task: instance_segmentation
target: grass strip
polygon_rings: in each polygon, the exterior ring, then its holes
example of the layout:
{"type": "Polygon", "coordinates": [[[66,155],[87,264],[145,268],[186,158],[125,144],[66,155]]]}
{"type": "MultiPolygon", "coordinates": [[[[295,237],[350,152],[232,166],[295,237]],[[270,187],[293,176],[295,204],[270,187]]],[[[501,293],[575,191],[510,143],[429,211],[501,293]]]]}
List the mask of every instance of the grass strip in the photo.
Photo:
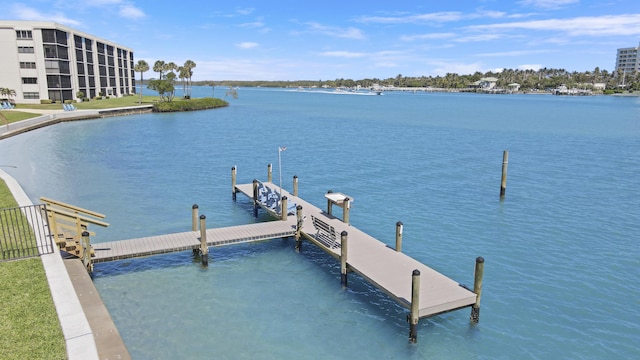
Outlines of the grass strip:
{"type": "MultiPolygon", "coordinates": [[[[0,303],[2,307],[0,314],[0,359],[12,360],[25,359],[66,359],[66,349],[65,342],[42,263],[40,257],[36,257],[17,261],[0,262],[0,303]]],[[[8,189],[4,181],[0,180],[0,208],[16,207],[17,203],[8,189]]]]}

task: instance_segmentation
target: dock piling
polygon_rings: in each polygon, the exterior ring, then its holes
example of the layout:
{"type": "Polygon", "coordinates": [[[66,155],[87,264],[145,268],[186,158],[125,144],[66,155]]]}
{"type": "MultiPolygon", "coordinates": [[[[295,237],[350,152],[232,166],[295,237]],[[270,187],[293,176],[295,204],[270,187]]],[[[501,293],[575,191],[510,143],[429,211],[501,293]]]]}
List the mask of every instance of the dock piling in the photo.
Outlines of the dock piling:
{"type": "Polygon", "coordinates": [[[281,199],[280,210],[281,214],[281,219],[282,221],[286,221],[287,220],[288,210],[288,200],[287,196],[283,196],[281,199]]]}
{"type": "Polygon", "coordinates": [[[258,183],[259,183],[257,179],[254,179],[253,182],[253,199],[254,213],[254,217],[258,217],[258,183]]]}
{"type": "Polygon", "coordinates": [[[403,227],[403,223],[399,220],[396,224],[396,252],[402,252],[402,241],[403,227]]]}
{"type": "Polygon", "coordinates": [[[298,196],[298,179],[297,175],[294,175],[293,180],[293,196],[298,196]]]}
{"type": "Polygon", "coordinates": [[[93,267],[91,256],[90,234],[88,231],[83,231],[81,235],[82,237],[82,262],[86,269],[88,273],[92,273],[93,267]]]}
{"type": "Polygon", "coordinates": [[[272,164],[268,164],[268,180],[266,180],[270,183],[272,183],[272,164]]]}
{"type": "Polygon", "coordinates": [[[473,292],[477,295],[475,304],[472,305],[471,314],[470,318],[472,323],[479,323],[480,308],[480,304],[482,291],[482,286],[484,267],[484,261],[483,257],[477,257],[476,260],[475,270],[474,277],[474,287],[473,292]]]}
{"type": "Polygon", "coordinates": [[[504,150],[503,154],[502,171],[501,183],[500,192],[500,198],[503,199],[505,195],[506,191],[506,180],[507,176],[508,160],[508,150],[504,150]]]}
{"type": "Polygon", "coordinates": [[[296,240],[295,250],[299,253],[301,250],[302,241],[301,234],[301,230],[303,223],[304,220],[302,211],[303,207],[301,205],[297,205],[296,208],[296,213],[297,221],[295,238],[296,240]]]}
{"type": "MultiPolygon", "coordinates": [[[[329,199],[327,199],[327,214],[331,216],[332,214],[332,201],[329,199]]],[[[327,191],[328,194],[333,193],[332,189],[327,191]]]]}
{"type": "Polygon", "coordinates": [[[416,269],[412,274],[412,290],[411,309],[411,313],[409,317],[410,327],[409,339],[410,343],[417,343],[417,327],[419,320],[419,305],[420,283],[420,271],[416,269]]]}
{"type": "Polygon", "coordinates": [[[206,216],[201,214],[200,219],[200,248],[202,264],[204,267],[208,266],[208,249],[206,237],[206,216]]]}
{"type": "Polygon", "coordinates": [[[198,229],[198,216],[199,206],[196,204],[195,203],[192,207],[192,231],[197,231],[198,229]]]}
{"type": "Polygon", "coordinates": [[[340,258],[341,264],[341,284],[343,288],[346,288],[348,284],[347,279],[347,263],[348,241],[348,235],[347,231],[341,231],[341,254],[340,258]]]}
{"type": "Polygon", "coordinates": [[[232,175],[232,197],[233,201],[236,201],[236,194],[237,190],[236,188],[237,174],[237,170],[235,166],[234,165],[231,169],[232,175]]]}
{"type": "Polygon", "coordinates": [[[344,199],[343,206],[343,221],[345,224],[349,224],[350,219],[349,218],[350,213],[351,201],[349,197],[347,197],[344,199]]]}

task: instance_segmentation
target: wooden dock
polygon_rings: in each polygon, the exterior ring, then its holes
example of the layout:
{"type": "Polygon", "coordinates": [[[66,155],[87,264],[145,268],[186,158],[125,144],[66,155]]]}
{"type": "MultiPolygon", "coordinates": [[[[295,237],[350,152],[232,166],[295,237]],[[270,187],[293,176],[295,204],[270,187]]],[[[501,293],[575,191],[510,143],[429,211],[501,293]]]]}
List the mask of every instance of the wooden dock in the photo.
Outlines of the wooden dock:
{"type": "MultiPolygon", "coordinates": [[[[341,248],[331,248],[316,238],[317,231],[311,221],[311,216],[318,218],[335,228],[338,234],[345,230],[348,234],[348,268],[387,294],[401,305],[410,309],[412,301],[412,274],[414,270],[420,270],[419,319],[450,311],[474,305],[477,297],[474,292],[463,287],[457,282],[443,275],[405,254],[396,251],[377,239],[329,214],[299,197],[293,195],[283,189],[282,196],[286,196],[289,202],[302,206],[302,212],[307,218],[303,221],[301,232],[304,237],[335,257],[340,259],[341,253],[341,248]]],[[[236,185],[237,190],[253,200],[253,183],[236,185]]],[[[278,188],[278,184],[262,183],[273,188],[278,188]]]]}
{"type": "MultiPolygon", "coordinates": [[[[200,231],[190,231],[185,232],[126,240],[98,243],[93,244],[95,252],[94,263],[126,259],[188,250],[199,249],[201,245],[200,240],[200,231]]],[[[292,237],[295,233],[295,218],[290,221],[276,221],[210,229],[206,229],[206,237],[208,246],[221,246],[241,243],[261,241],[277,238],[292,237]]]]}
{"type": "Polygon", "coordinates": [[[396,250],[381,241],[350,225],[348,220],[352,199],[341,193],[326,193],[327,209],[323,210],[297,196],[297,177],[294,177],[293,194],[272,183],[271,166],[269,166],[269,181],[237,185],[235,166],[232,170],[232,194],[235,201],[237,193],[244,193],[253,203],[256,217],[259,207],[278,220],[273,221],[221,228],[207,229],[204,215],[200,216],[200,230],[196,232],[198,205],[193,206],[192,231],[134,239],[92,244],[96,254],[93,259],[95,263],[189,250],[200,251],[203,265],[208,263],[208,247],[260,241],[278,238],[296,237],[296,250],[301,248],[303,239],[310,241],[340,261],[342,286],[347,286],[347,273],[353,271],[385,293],[402,306],[410,310],[407,319],[410,325],[409,340],[414,343],[417,339],[417,326],[419,319],[471,306],[471,322],[478,322],[479,316],[484,260],[477,257],[473,291],[405,254],[401,252],[402,223],[396,224],[396,250]],[[341,206],[343,219],[332,216],[332,205],[341,206]],[[281,207],[288,210],[282,214],[281,207]]]}

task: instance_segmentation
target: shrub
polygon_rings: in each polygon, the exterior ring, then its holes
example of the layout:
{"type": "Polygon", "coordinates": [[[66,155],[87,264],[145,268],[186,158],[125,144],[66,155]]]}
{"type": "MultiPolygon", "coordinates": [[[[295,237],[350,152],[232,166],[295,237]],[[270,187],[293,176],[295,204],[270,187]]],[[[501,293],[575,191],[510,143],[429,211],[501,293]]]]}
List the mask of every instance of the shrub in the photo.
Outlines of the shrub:
{"type": "Polygon", "coordinates": [[[166,112],[189,111],[199,110],[210,109],[227,106],[229,102],[216,98],[199,98],[197,99],[183,100],[168,102],[161,102],[154,105],[154,112],[166,112]]]}
{"type": "Polygon", "coordinates": [[[52,100],[48,99],[41,99],[40,102],[42,104],[51,104],[53,103],[52,100]]]}

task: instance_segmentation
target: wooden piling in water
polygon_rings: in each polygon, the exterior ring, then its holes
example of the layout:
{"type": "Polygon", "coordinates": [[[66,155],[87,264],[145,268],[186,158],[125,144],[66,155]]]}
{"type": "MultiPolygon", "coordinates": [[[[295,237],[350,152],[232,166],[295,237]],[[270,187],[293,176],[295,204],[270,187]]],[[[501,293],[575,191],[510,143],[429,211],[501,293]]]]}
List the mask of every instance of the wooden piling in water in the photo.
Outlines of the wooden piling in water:
{"type": "Polygon", "coordinates": [[[254,217],[258,217],[258,181],[259,180],[255,179],[253,181],[253,199],[254,213],[254,217]]]}
{"type": "Polygon", "coordinates": [[[199,206],[196,204],[195,203],[192,207],[192,231],[197,231],[198,229],[198,216],[199,206]]]}
{"type": "Polygon", "coordinates": [[[343,221],[344,223],[349,224],[350,218],[349,220],[350,213],[351,201],[349,197],[346,197],[343,202],[343,221]]]}
{"type": "Polygon", "coordinates": [[[301,250],[302,241],[301,230],[303,223],[304,220],[302,211],[303,207],[301,205],[297,205],[296,208],[296,213],[297,221],[295,238],[296,240],[295,250],[299,253],[301,250]]]}
{"type": "Polygon", "coordinates": [[[281,199],[280,210],[281,214],[281,219],[282,221],[286,221],[287,220],[288,210],[288,200],[287,196],[283,196],[281,199]]]}
{"type": "Polygon", "coordinates": [[[420,271],[415,269],[412,274],[412,291],[411,308],[411,312],[409,318],[410,328],[409,339],[410,343],[417,343],[417,327],[419,320],[419,305],[420,283],[420,271]]]}
{"type": "Polygon", "coordinates": [[[236,201],[236,195],[237,189],[236,191],[237,172],[236,168],[235,166],[231,168],[232,176],[232,197],[233,201],[236,201]]]}
{"type": "Polygon", "coordinates": [[[507,176],[508,160],[508,150],[504,150],[503,154],[502,171],[501,183],[500,192],[500,198],[504,198],[506,191],[506,180],[507,176]]]}
{"type": "Polygon", "coordinates": [[[201,214],[200,219],[200,248],[202,264],[204,266],[208,266],[208,247],[206,237],[206,216],[201,214]]]}
{"type": "Polygon", "coordinates": [[[477,296],[476,301],[474,305],[472,305],[471,314],[470,318],[472,323],[478,323],[479,319],[480,309],[480,303],[482,291],[482,286],[484,267],[484,261],[483,257],[477,257],[476,262],[474,276],[474,287],[473,291],[477,296]]]}
{"type": "Polygon", "coordinates": [[[298,179],[297,175],[294,175],[293,180],[293,196],[298,196],[298,179]]]}
{"type": "Polygon", "coordinates": [[[267,181],[271,183],[272,183],[272,164],[268,164],[268,179],[267,181]]]}
{"type": "Polygon", "coordinates": [[[399,220],[396,224],[396,246],[395,248],[396,252],[402,252],[402,241],[403,227],[403,223],[399,220]]]}
{"type": "MultiPolygon", "coordinates": [[[[329,199],[327,199],[327,214],[331,216],[332,214],[332,201],[329,199]]],[[[333,193],[332,189],[327,191],[328,194],[333,193]]]]}
{"type": "Polygon", "coordinates": [[[90,234],[88,231],[83,231],[81,235],[82,237],[82,262],[89,274],[93,272],[93,267],[91,255],[90,234]]]}
{"type": "Polygon", "coordinates": [[[347,279],[347,264],[348,256],[347,258],[348,248],[348,235],[347,231],[341,231],[341,254],[340,258],[341,266],[341,284],[343,288],[346,288],[348,284],[347,279]]]}

